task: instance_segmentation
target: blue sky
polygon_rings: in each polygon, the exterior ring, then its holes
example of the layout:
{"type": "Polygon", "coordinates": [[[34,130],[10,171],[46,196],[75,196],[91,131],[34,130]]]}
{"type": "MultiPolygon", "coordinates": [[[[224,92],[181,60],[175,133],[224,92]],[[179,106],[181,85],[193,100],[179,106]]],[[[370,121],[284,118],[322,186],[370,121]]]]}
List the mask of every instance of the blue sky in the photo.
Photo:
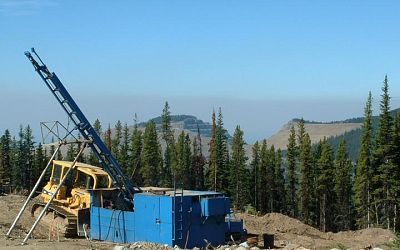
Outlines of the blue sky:
{"type": "Polygon", "coordinates": [[[278,130],[289,119],[302,116],[310,120],[338,120],[361,115],[367,94],[371,90],[377,104],[384,75],[388,74],[393,107],[399,107],[400,53],[399,13],[400,5],[397,1],[97,1],[0,0],[0,112],[8,117],[0,121],[0,129],[17,128],[19,124],[30,124],[35,128],[40,121],[61,119],[65,117],[22,53],[33,45],[52,71],[56,72],[90,119],[100,118],[105,123],[112,123],[118,119],[131,122],[134,112],[143,120],[159,115],[164,101],[170,101],[173,114],[193,114],[208,122],[213,108],[222,107],[226,126],[231,133],[237,124],[241,125],[249,142],[267,137],[278,130]]]}

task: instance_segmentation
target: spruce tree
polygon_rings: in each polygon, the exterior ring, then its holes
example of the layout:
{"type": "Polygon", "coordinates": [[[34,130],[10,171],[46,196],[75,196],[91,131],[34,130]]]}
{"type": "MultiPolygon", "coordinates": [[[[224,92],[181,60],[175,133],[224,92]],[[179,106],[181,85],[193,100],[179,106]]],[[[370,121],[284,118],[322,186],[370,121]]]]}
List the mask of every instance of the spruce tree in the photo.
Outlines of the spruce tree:
{"type": "Polygon", "coordinates": [[[313,179],[311,166],[312,162],[311,147],[311,143],[309,135],[304,132],[303,137],[299,137],[299,152],[300,174],[300,186],[298,194],[300,196],[298,197],[300,208],[301,220],[307,224],[312,224],[311,217],[313,189],[313,179]]]}
{"type": "Polygon", "coordinates": [[[147,123],[144,134],[143,145],[143,149],[141,158],[142,160],[141,174],[143,178],[143,182],[144,186],[155,186],[159,185],[160,181],[160,172],[162,165],[161,147],[159,143],[156,129],[156,125],[153,120],[147,123]]]}
{"type": "Polygon", "coordinates": [[[32,174],[34,159],[34,148],[33,133],[29,125],[27,125],[24,130],[23,135],[23,159],[25,164],[23,165],[24,177],[24,188],[30,191],[33,186],[32,185],[32,174]]]}
{"type": "Polygon", "coordinates": [[[275,175],[275,167],[276,163],[275,156],[275,149],[273,144],[269,150],[267,150],[266,158],[267,157],[264,161],[265,166],[261,166],[266,169],[266,175],[265,179],[266,179],[265,185],[267,201],[267,212],[276,212],[275,203],[276,182],[275,175]]]}
{"type": "Polygon", "coordinates": [[[281,149],[276,150],[275,161],[275,174],[274,172],[275,180],[275,196],[274,201],[275,199],[275,204],[274,206],[276,211],[280,213],[286,213],[286,200],[285,187],[284,170],[282,164],[282,154],[281,149]]]}
{"type": "Polygon", "coordinates": [[[191,166],[192,164],[191,159],[192,161],[191,146],[191,142],[189,136],[183,130],[179,135],[176,147],[176,155],[175,180],[177,185],[185,189],[191,189],[193,181],[193,175],[191,166]]]}
{"type": "Polygon", "coordinates": [[[253,183],[251,192],[252,202],[253,207],[257,210],[259,210],[259,206],[258,193],[261,189],[261,188],[259,184],[260,168],[260,147],[258,141],[257,141],[253,144],[252,151],[252,160],[250,165],[251,171],[251,183],[253,183]]]}
{"type": "Polygon", "coordinates": [[[216,115],[214,110],[213,109],[212,117],[212,121],[211,136],[209,144],[209,158],[207,171],[206,176],[207,174],[207,184],[208,188],[212,190],[217,191],[217,175],[218,171],[217,166],[216,143],[215,145],[216,135],[216,115]]]}
{"type": "Polygon", "coordinates": [[[356,169],[354,184],[355,202],[355,206],[357,213],[357,224],[359,228],[365,228],[370,227],[371,223],[372,215],[371,211],[372,193],[372,185],[371,181],[372,175],[372,142],[373,138],[372,121],[372,96],[370,91],[368,97],[365,107],[364,112],[364,121],[362,129],[361,143],[359,153],[356,169]]]}
{"type": "Polygon", "coordinates": [[[174,172],[176,174],[175,170],[176,164],[176,158],[175,145],[174,132],[171,126],[171,117],[170,108],[168,102],[166,102],[162,112],[161,119],[162,117],[161,127],[162,137],[166,145],[164,153],[164,162],[161,176],[162,180],[161,186],[171,187],[172,185],[174,172]]]}
{"type": "MultiPolygon", "coordinates": [[[[108,128],[105,132],[104,134],[104,138],[103,140],[107,147],[110,151],[113,151],[113,147],[112,134],[110,124],[108,124],[108,128]]],[[[114,157],[116,157],[115,154],[114,157]]]]}
{"type": "Polygon", "coordinates": [[[295,127],[292,124],[290,131],[287,148],[287,154],[286,158],[287,162],[287,173],[288,177],[287,188],[287,200],[288,214],[293,217],[297,217],[297,188],[298,184],[297,171],[297,151],[295,127]]]}
{"type": "Polygon", "coordinates": [[[343,139],[340,143],[336,156],[335,163],[335,181],[334,190],[336,199],[335,206],[335,216],[334,221],[337,231],[350,230],[352,227],[353,222],[352,220],[353,216],[352,193],[352,165],[350,160],[349,160],[346,141],[343,139]]]}
{"type": "Polygon", "coordinates": [[[16,178],[19,178],[20,174],[18,166],[18,142],[15,136],[13,136],[11,142],[10,153],[11,173],[11,184],[12,190],[16,190],[21,187],[18,187],[19,181],[20,180],[16,178]]]}
{"type": "MultiPolygon", "coordinates": [[[[91,165],[97,166],[99,165],[99,161],[96,155],[90,150],[89,156],[88,159],[88,163],[91,165]]],[[[101,139],[102,133],[102,127],[100,122],[97,118],[93,124],[93,127],[95,131],[101,139]]]]}
{"type": "Polygon", "coordinates": [[[123,128],[122,124],[120,120],[118,120],[114,128],[115,129],[114,138],[110,139],[112,140],[112,146],[111,151],[113,155],[117,160],[120,164],[121,162],[121,152],[122,142],[123,132],[123,128]]]}
{"type": "MultiPolygon", "coordinates": [[[[31,180],[32,187],[33,187],[41,174],[44,168],[46,167],[47,161],[45,154],[45,151],[41,143],[40,142],[38,146],[36,149],[35,154],[33,167],[32,174],[32,182],[31,180]]],[[[42,181],[41,186],[45,185],[45,182],[49,179],[45,179],[45,181],[42,181]]]]}
{"type": "Polygon", "coordinates": [[[65,158],[66,161],[72,161],[70,162],[74,161],[75,158],[77,153],[76,145],[74,143],[70,143],[69,145],[68,143],[68,147],[65,158]]]}
{"type": "Polygon", "coordinates": [[[267,166],[269,161],[268,157],[269,157],[268,151],[267,144],[266,140],[264,138],[260,151],[260,163],[259,170],[260,168],[259,175],[259,181],[260,189],[258,193],[259,197],[258,196],[259,204],[259,209],[262,213],[266,213],[268,210],[268,198],[267,181],[268,183],[267,176],[267,166]]]}
{"type": "Polygon", "coordinates": [[[398,217],[400,201],[400,112],[398,112],[395,117],[393,128],[393,133],[391,147],[391,161],[395,167],[393,174],[392,180],[395,180],[392,184],[393,201],[394,205],[393,210],[393,223],[392,227],[394,232],[398,231],[399,218],[398,217]]]}
{"type": "Polygon", "coordinates": [[[376,206],[381,211],[376,211],[379,218],[376,218],[378,224],[386,225],[387,229],[390,228],[394,210],[394,206],[393,202],[395,194],[392,186],[398,181],[393,178],[396,167],[392,161],[391,151],[392,145],[393,127],[393,121],[390,112],[390,97],[388,91],[388,81],[386,75],[383,83],[380,107],[379,126],[376,141],[376,149],[374,153],[374,165],[376,168],[372,170],[374,174],[373,178],[375,182],[374,191],[376,206]]]}
{"type": "Polygon", "coordinates": [[[298,133],[297,138],[299,147],[301,147],[301,143],[302,143],[304,138],[306,134],[305,126],[305,122],[303,118],[302,118],[298,121],[297,125],[298,129],[298,133]]]}
{"type": "Polygon", "coordinates": [[[194,174],[192,170],[192,160],[191,141],[188,133],[185,135],[184,146],[184,152],[183,150],[184,158],[183,156],[184,164],[184,168],[185,170],[183,182],[184,186],[184,188],[188,189],[192,189],[194,180],[193,179],[194,176],[192,175],[194,174]]]}
{"type": "Polygon", "coordinates": [[[216,183],[217,191],[225,193],[229,192],[228,184],[229,168],[229,155],[227,145],[227,140],[226,131],[224,127],[223,118],[221,108],[219,108],[218,116],[217,121],[215,133],[215,141],[216,167],[217,171],[216,172],[216,183]]]}
{"type": "Polygon", "coordinates": [[[143,144],[142,132],[139,129],[137,122],[137,118],[136,114],[135,114],[133,131],[132,132],[130,142],[130,151],[131,153],[129,157],[129,165],[128,174],[135,184],[139,186],[143,184],[143,182],[140,169],[141,169],[141,155],[143,144]]]}
{"type": "Polygon", "coordinates": [[[122,131],[122,138],[120,150],[120,157],[119,162],[122,168],[123,168],[123,172],[128,175],[129,161],[130,149],[129,145],[130,139],[129,129],[127,123],[125,123],[125,124],[122,131]]]}
{"type": "Polygon", "coordinates": [[[240,210],[243,210],[244,206],[250,203],[249,194],[249,181],[248,179],[249,175],[248,170],[246,166],[247,157],[245,153],[244,147],[245,143],[243,137],[243,132],[240,128],[240,126],[237,126],[234,133],[233,137],[232,148],[232,155],[230,173],[230,191],[235,207],[240,210]]]}
{"type": "Polygon", "coordinates": [[[312,187],[311,210],[311,217],[312,225],[316,227],[320,227],[320,203],[318,195],[317,186],[317,179],[320,173],[319,171],[318,162],[321,157],[322,151],[322,146],[323,142],[321,139],[312,150],[312,187]]]}
{"type": "Polygon", "coordinates": [[[334,182],[334,176],[335,172],[334,165],[333,152],[331,146],[324,140],[322,146],[321,158],[318,160],[319,174],[317,178],[316,188],[318,193],[320,204],[320,230],[324,232],[328,231],[333,230],[333,214],[334,192],[334,185],[332,185],[334,182]]]}
{"type": "Polygon", "coordinates": [[[1,147],[0,148],[0,153],[1,151],[0,158],[0,177],[3,181],[3,183],[7,182],[9,183],[10,181],[12,168],[11,161],[11,145],[12,141],[11,139],[11,135],[8,129],[6,129],[4,135],[1,137],[0,142],[1,147]]]}
{"type": "Polygon", "coordinates": [[[192,158],[192,162],[193,184],[193,189],[196,190],[204,190],[205,180],[204,171],[204,167],[206,163],[206,160],[202,152],[202,146],[200,132],[199,127],[197,128],[198,130],[197,137],[195,137],[192,143],[192,152],[193,150],[192,158]]]}

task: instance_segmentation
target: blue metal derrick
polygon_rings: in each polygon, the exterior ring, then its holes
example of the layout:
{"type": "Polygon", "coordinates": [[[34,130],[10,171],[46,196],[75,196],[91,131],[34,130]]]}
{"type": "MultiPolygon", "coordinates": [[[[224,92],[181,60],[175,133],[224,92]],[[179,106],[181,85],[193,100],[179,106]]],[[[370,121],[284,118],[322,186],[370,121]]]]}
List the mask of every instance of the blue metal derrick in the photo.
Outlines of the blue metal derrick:
{"type": "Polygon", "coordinates": [[[90,146],[92,150],[99,160],[99,162],[103,168],[110,176],[112,178],[114,187],[119,188],[123,195],[125,200],[133,204],[133,197],[136,192],[140,192],[140,188],[135,186],[124,174],[121,167],[94,129],[69,93],[54,72],[51,73],[32,47],[32,52],[40,62],[36,61],[30,52],[25,52],[25,54],[30,61],[37,72],[65,111],[85,140],[91,141],[90,146]]]}

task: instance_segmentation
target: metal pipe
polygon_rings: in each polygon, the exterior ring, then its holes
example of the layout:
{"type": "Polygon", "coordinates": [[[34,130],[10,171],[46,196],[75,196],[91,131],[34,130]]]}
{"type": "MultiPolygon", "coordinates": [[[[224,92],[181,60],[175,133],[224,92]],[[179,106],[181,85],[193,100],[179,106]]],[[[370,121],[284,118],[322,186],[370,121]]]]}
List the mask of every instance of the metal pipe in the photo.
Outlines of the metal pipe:
{"type": "Polygon", "coordinates": [[[21,244],[22,245],[26,244],[26,243],[28,239],[31,235],[34,230],[48,208],[53,200],[65,181],[68,175],[72,170],[75,166],[76,163],[86,147],[87,144],[85,142],[82,146],[82,147],[72,163],[70,167],[66,173],[63,177],[61,181],[54,192],[53,193],[50,199],[47,203],[44,208],[41,212],[30,230],[26,236],[21,244]]]}
{"type": "Polygon", "coordinates": [[[42,172],[40,176],[30,194],[19,212],[13,223],[7,233],[6,236],[9,237],[12,231],[22,215],[22,214],[32,197],[36,191],[47,170],[53,160],[58,152],[60,148],[63,144],[60,143],[55,151],[51,157],[48,163],[42,172]]]}

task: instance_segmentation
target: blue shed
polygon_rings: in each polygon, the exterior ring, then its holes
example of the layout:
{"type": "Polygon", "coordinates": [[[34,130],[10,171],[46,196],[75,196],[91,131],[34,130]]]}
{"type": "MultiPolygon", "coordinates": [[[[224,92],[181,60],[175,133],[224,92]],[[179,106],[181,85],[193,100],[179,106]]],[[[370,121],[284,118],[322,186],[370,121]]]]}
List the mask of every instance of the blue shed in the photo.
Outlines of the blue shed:
{"type": "Polygon", "coordinates": [[[173,246],[177,245],[182,248],[204,247],[208,242],[215,246],[225,242],[225,238],[231,234],[239,234],[244,232],[242,222],[231,218],[230,199],[220,193],[207,191],[195,191],[185,190],[178,195],[173,190],[157,188],[148,188],[146,192],[134,194],[134,203],[135,207],[134,212],[114,209],[107,203],[108,197],[115,199],[115,192],[108,190],[97,190],[92,192],[92,197],[90,227],[90,239],[110,241],[120,243],[130,243],[138,241],[146,241],[173,246]]]}

